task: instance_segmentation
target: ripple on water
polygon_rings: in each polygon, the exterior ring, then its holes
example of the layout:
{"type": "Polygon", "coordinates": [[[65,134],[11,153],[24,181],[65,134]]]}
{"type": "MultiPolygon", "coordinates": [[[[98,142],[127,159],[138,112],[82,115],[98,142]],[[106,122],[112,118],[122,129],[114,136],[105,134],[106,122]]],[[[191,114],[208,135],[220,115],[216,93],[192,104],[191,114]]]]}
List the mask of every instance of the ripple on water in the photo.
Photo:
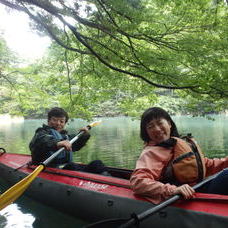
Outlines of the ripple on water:
{"type": "Polygon", "coordinates": [[[28,214],[22,213],[20,209],[17,204],[12,204],[8,206],[0,211],[0,227],[3,228],[14,228],[12,227],[19,228],[32,228],[35,220],[35,218],[32,214],[28,214]]]}

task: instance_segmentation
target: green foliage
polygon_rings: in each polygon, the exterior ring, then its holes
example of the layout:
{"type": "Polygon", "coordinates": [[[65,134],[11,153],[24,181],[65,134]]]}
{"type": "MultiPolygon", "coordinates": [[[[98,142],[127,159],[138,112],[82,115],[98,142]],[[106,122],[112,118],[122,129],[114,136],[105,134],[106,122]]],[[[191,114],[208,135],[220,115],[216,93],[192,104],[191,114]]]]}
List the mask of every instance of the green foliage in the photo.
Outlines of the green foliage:
{"type": "Polygon", "coordinates": [[[1,36],[0,34],[0,68],[2,73],[3,68],[7,67],[7,65],[11,65],[11,66],[16,62],[14,61],[16,56],[15,55],[7,46],[6,42],[5,41],[1,36]]]}
{"type": "Polygon", "coordinates": [[[221,111],[227,109],[228,83],[228,55],[226,49],[228,43],[227,8],[223,1],[201,0],[186,1],[142,0],[138,1],[132,0],[101,0],[97,1],[93,0],[73,3],[66,1],[23,1],[14,1],[8,0],[8,6],[15,7],[33,16],[33,26],[41,33],[50,35],[53,39],[48,55],[35,64],[22,68],[12,68],[14,62],[4,42],[0,42],[0,66],[4,66],[4,72],[0,69],[3,92],[1,112],[21,113],[26,116],[40,117],[49,108],[55,106],[61,106],[71,113],[72,117],[90,119],[95,116],[122,114],[132,116],[138,116],[147,108],[154,105],[161,106],[172,112],[202,114],[221,111]],[[7,68],[5,62],[10,63],[7,68]]]}

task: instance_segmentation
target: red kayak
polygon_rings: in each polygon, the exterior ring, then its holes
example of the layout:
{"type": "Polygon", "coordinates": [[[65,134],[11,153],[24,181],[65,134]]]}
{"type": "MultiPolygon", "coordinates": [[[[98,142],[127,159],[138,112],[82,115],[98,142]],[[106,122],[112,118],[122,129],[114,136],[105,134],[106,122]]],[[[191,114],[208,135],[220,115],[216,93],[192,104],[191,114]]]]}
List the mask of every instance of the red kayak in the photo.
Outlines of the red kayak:
{"type": "MultiPolygon", "coordinates": [[[[114,218],[130,218],[132,214],[139,214],[147,210],[156,206],[142,198],[134,195],[129,184],[129,180],[132,170],[109,167],[109,172],[112,176],[107,176],[83,172],[66,170],[51,168],[47,168],[39,174],[37,178],[32,183],[25,192],[26,195],[45,204],[53,207],[64,212],[85,220],[91,222],[114,218]]],[[[140,222],[140,227],[179,227],[183,228],[187,227],[191,228],[196,227],[204,228],[215,227],[223,228],[228,227],[228,196],[211,194],[197,193],[192,200],[180,200],[155,214],[140,222]]],[[[8,153],[0,153],[0,178],[4,179],[11,186],[18,182],[33,171],[35,167],[26,164],[31,160],[31,156],[27,155],[8,153]]]]}

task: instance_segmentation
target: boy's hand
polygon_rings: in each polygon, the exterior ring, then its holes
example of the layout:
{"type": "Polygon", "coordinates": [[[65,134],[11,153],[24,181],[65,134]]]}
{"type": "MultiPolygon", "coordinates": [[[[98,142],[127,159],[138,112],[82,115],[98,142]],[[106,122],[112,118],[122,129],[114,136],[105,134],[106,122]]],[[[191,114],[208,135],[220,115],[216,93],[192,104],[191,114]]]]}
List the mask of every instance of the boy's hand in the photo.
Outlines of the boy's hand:
{"type": "Polygon", "coordinates": [[[64,147],[67,151],[72,151],[72,147],[71,143],[67,140],[63,140],[65,141],[61,141],[57,143],[57,147],[60,148],[64,147]]]}
{"type": "Polygon", "coordinates": [[[82,127],[84,128],[80,128],[79,131],[85,131],[85,133],[88,133],[89,131],[90,130],[86,127],[82,127]]]}

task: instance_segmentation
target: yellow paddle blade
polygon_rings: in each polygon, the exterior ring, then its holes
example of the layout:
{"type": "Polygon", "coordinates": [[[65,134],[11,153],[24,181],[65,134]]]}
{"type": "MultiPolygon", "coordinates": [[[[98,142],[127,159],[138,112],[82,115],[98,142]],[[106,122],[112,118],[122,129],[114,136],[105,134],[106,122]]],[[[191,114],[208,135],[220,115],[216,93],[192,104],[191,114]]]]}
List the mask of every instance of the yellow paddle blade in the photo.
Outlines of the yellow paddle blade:
{"type": "Polygon", "coordinates": [[[94,127],[100,124],[102,121],[96,121],[90,124],[89,125],[90,127],[94,127]]]}
{"type": "Polygon", "coordinates": [[[13,202],[22,195],[24,191],[28,188],[31,183],[38,175],[44,168],[44,166],[43,165],[39,165],[34,171],[19,182],[17,183],[2,194],[0,196],[0,210],[1,210],[13,202]]]}

